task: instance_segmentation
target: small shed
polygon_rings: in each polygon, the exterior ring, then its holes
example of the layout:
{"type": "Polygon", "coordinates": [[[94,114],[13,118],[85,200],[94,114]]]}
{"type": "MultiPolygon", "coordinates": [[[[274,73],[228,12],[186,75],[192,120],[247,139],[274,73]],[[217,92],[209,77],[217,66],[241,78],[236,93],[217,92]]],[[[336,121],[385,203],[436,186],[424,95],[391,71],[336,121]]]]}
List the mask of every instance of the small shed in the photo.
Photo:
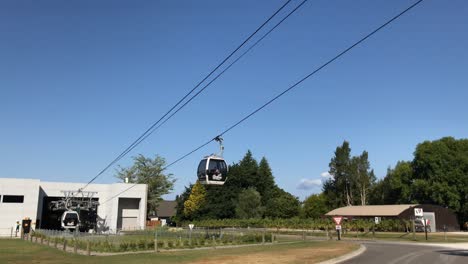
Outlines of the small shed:
{"type": "Polygon", "coordinates": [[[442,206],[425,204],[400,204],[398,205],[377,205],[351,206],[341,207],[333,210],[327,213],[326,216],[342,216],[352,218],[369,218],[380,217],[390,219],[401,219],[410,220],[414,218],[414,208],[422,208],[424,213],[424,218],[430,219],[431,225],[433,231],[444,231],[444,226],[447,231],[459,231],[460,227],[455,213],[451,210],[442,206]]]}

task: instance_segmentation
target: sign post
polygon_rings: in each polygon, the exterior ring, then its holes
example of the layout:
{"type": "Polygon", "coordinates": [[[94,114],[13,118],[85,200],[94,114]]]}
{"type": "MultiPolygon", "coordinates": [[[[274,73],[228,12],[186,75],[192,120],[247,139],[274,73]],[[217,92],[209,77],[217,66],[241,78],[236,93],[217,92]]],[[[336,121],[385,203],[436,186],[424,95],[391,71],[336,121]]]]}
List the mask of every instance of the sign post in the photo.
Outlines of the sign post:
{"type": "Polygon", "coordinates": [[[425,216],[423,214],[423,209],[421,208],[414,208],[414,213],[415,217],[421,217],[425,216]]]}
{"type": "Polygon", "coordinates": [[[335,227],[337,231],[338,240],[341,240],[341,224],[343,217],[341,216],[334,216],[333,219],[336,225],[335,227]]]}
{"type": "Polygon", "coordinates": [[[427,219],[423,218],[424,227],[425,231],[425,237],[426,241],[428,240],[427,227],[427,226],[429,223],[429,219],[427,219]]]}
{"type": "Polygon", "coordinates": [[[189,242],[191,246],[192,244],[192,232],[194,225],[195,224],[189,224],[190,233],[189,234],[189,242]]]}
{"type": "MultiPolygon", "coordinates": [[[[414,208],[414,216],[415,216],[413,220],[413,240],[416,240],[415,235],[415,221],[414,219],[418,217],[422,218],[424,216],[423,209],[421,208],[414,208]]],[[[422,219],[423,221],[425,231],[426,241],[427,239],[427,231],[425,219],[422,219]]]]}

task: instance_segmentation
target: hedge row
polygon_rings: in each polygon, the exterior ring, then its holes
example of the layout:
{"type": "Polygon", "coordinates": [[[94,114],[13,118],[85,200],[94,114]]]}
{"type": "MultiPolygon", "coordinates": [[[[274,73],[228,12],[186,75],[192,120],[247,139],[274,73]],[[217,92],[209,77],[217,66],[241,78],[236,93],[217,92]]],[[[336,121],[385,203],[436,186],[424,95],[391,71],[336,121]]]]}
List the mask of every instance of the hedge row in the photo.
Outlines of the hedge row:
{"type": "MultiPolygon", "coordinates": [[[[309,219],[294,218],[290,219],[221,219],[215,220],[215,219],[186,222],[181,225],[186,226],[191,223],[197,227],[216,228],[265,228],[288,229],[300,229],[319,230],[334,229],[335,223],[330,219],[309,219]]],[[[354,219],[352,220],[346,220],[342,222],[342,228],[353,231],[356,230],[369,230],[373,228],[377,231],[382,231],[386,232],[391,231],[395,232],[406,231],[410,226],[410,222],[405,220],[395,219],[382,219],[379,224],[376,225],[373,220],[363,219],[354,219]]]]}

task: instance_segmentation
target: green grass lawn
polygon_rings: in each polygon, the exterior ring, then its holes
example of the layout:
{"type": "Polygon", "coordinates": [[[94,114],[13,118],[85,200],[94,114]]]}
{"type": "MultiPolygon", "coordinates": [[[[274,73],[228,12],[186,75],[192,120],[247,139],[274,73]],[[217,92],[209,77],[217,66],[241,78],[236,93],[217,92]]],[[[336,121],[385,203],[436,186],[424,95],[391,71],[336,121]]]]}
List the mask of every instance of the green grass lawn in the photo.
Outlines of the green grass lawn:
{"type": "MultiPolygon", "coordinates": [[[[281,254],[281,256],[293,255],[298,250],[302,250],[305,252],[314,252],[306,261],[312,263],[335,257],[342,254],[357,249],[358,245],[342,242],[329,241],[325,242],[302,242],[287,244],[278,244],[237,248],[210,249],[170,252],[135,254],[108,256],[89,256],[76,255],[69,253],[65,253],[59,250],[42,245],[20,240],[0,239],[0,263],[13,263],[17,264],[28,263],[40,263],[75,264],[94,263],[104,264],[108,263],[115,264],[123,263],[127,264],[132,263],[190,263],[195,261],[206,260],[221,259],[225,258],[234,259],[240,256],[246,257],[253,256],[275,254],[281,254]]],[[[297,263],[297,259],[291,262],[297,263]]]]}

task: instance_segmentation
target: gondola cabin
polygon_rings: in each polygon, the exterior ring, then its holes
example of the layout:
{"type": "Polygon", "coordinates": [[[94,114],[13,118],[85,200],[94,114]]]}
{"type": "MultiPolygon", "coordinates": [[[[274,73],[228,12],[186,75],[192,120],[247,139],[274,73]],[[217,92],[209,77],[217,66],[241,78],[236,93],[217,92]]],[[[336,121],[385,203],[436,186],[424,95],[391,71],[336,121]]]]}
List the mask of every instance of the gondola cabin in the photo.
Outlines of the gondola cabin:
{"type": "Polygon", "coordinates": [[[61,225],[63,229],[68,230],[74,230],[78,228],[79,228],[80,220],[80,218],[78,212],[70,210],[69,211],[65,211],[62,215],[61,220],[61,225]]]}
{"type": "Polygon", "coordinates": [[[212,185],[223,185],[227,178],[228,167],[225,161],[222,157],[214,156],[216,155],[206,156],[203,160],[201,160],[199,164],[197,173],[198,179],[201,184],[212,185]]]}

